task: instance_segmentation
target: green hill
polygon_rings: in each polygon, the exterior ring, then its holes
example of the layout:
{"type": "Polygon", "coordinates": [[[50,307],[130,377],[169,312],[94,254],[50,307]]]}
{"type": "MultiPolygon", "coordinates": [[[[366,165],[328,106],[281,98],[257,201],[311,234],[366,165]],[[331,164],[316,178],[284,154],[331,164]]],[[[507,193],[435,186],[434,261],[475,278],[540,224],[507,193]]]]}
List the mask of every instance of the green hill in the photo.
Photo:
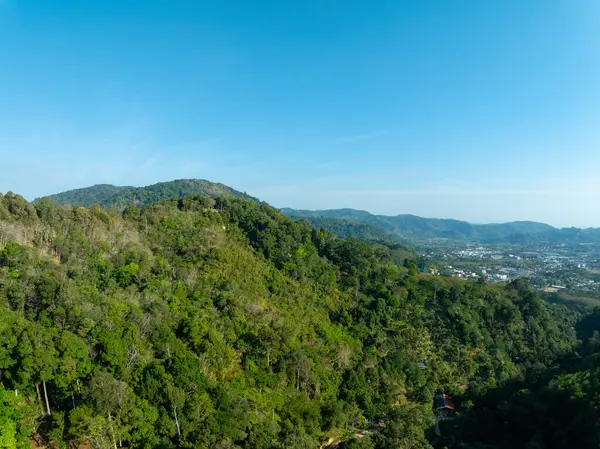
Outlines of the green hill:
{"type": "Polygon", "coordinates": [[[311,220],[338,219],[346,219],[364,223],[377,228],[399,239],[419,241],[433,239],[442,239],[468,241],[491,244],[496,243],[600,243],[600,229],[594,228],[587,229],[569,228],[558,229],[546,224],[534,222],[524,221],[496,224],[473,224],[459,220],[422,218],[412,215],[400,215],[394,216],[374,215],[367,212],[350,209],[343,209],[316,211],[299,210],[283,208],[283,212],[292,217],[311,220]]]}
{"type": "MultiPolygon", "coordinates": [[[[554,366],[558,358],[575,348],[575,312],[543,301],[522,282],[499,286],[418,275],[414,262],[398,267],[388,247],[335,237],[302,221],[294,221],[268,205],[229,196],[215,199],[199,196],[172,199],[139,208],[130,206],[118,214],[95,207],[61,207],[44,198],[32,205],[16,194],[0,196],[0,443],[6,447],[19,447],[34,438],[45,447],[217,448],[280,449],[429,447],[434,438],[432,399],[437,390],[460,396],[463,386],[480,395],[501,384],[554,366]]],[[[569,428],[587,435],[588,422],[572,420],[569,428]]]]}
{"type": "Polygon", "coordinates": [[[301,219],[308,221],[312,225],[317,228],[324,229],[341,238],[355,238],[366,241],[379,242],[394,242],[399,240],[394,235],[385,231],[377,226],[351,219],[334,218],[326,217],[302,217],[301,219]]]}
{"type": "MultiPolygon", "coordinates": [[[[105,184],[54,194],[47,197],[57,204],[88,207],[98,204],[104,208],[115,208],[120,210],[130,205],[141,206],[172,198],[198,195],[214,197],[238,197],[255,201],[259,200],[244,193],[235,190],[223,184],[197,179],[188,179],[186,180],[176,180],[168,182],[163,182],[144,187],[116,186],[105,184]]],[[[40,198],[33,201],[38,202],[40,198]]]]}
{"type": "Polygon", "coordinates": [[[395,262],[402,264],[406,258],[414,258],[416,255],[412,247],[392,234],[384,231],[376,226],[358,221],[349,219],[345,219],[321,217],[305,217],[301,218],[294,218],[307,221],[316,228],[325,230],[340,238],[352,238],[376,245],[384,245],[390,253],[395,262]]]}

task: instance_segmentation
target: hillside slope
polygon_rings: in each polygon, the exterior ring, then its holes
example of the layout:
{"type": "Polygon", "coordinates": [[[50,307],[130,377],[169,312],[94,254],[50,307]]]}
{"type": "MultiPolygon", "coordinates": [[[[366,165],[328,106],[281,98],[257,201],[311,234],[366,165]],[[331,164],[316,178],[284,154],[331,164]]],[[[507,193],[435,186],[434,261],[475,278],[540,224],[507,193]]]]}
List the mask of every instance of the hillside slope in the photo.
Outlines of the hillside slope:
{"type": "MultiPolygon", "coordinates": [[[[115,208],[119,210],[131,205],[142,206],[173,198],[197,195],[216,197],[239,197],[249,200],[258,201],[257,199],[222,184],[199,179],[184,179],[167,182],[163,182],[143,187],[117,186],[105,184],[54,194],[47,197],[57,204],[88,207],[98,204],[104,208],[115,208]]],[[[38,203],[40,197],[33,201],[38,203]]]]}
{"type": "Polygon", "coordinates": [[[357,240],[336,238],[301,221],[296,222],[264,204],[233,198],[187,197],[141,208],[129,208],[116,216],[99,208],[64,208],[44,198],[34,206],[15,194],[0,196],[0,417],[4,441],[25,441],[35,428],[40,439],[55,445],[86,443],[100,449],[118,446],[141,448],[201,448],[314,449],[331,440],[353,448],[429,447],[433,394],[440,390],[459,393],[461,384],[478,393],[538,367],[552,366],[556,358],[574,346],[573,315],[565,308],[547,304],[522,283],[494,286],[418,276],[414,264],[399,268],[384,246],[374,248],[357,240]],[[352,440],[359,431],[368,436],[360,440],[352,440]]]}

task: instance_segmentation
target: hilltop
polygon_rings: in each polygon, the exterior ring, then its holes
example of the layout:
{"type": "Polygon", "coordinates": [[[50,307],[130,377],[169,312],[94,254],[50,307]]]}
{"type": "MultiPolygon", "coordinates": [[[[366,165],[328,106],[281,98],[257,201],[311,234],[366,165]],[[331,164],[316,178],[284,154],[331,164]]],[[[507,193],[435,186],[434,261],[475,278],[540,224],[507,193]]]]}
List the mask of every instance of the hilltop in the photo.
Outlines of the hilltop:
{"type": "MultiPolygon", "coordinates": [[[[107,184],[100,184],[85,188],[77,189],[46,196],[58,205],[65,205],[89,207],[97,203],[104,208],[113,208],[121,210],[128,206],[143,206],[172,198],[197,195],[213,197],[236,197],[254,201],[259,200],[223,184],[200,179],[182,179],[167,182],[163,182],[144,187],[118,186],[107,184]]],[[[36,198],[33,203],[39,202],[40,198],[36,198]]]]}

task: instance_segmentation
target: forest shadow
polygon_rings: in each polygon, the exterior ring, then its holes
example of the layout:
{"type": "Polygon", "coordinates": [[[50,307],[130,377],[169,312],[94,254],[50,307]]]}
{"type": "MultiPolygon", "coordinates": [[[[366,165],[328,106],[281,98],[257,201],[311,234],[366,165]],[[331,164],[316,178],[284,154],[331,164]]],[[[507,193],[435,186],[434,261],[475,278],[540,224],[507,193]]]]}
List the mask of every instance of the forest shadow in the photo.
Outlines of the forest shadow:
{"type": "Polygon", "coordinates": [[[600,444],[597,408],[588,400],[573,398],[570,392],[547,385],[542,382],[533,384],[523,381],[516,381],[488,391],[485,395],[474,399],[472,406],[464,409],[455,420],[442,423],[442,432],[443,438],[440,446],[457,447],[524,448],[557,449],[574,448],[598,448],[600,444]]]}
{"type": "Polygon", "coordinates": [[[440,423],[443,437],[436,442],[435,447],[488,448],[508,449],[519,448],[535,449],[600,448],[600,430],[598,405],[600,397],[598,373],[598,335],[594,333],[600,329],[600,309],[596,309],[575,325],[576,336],[580,342],[576,350],[557,358],[551,366],[541,370],[538,366],[528,372],[524,379],[510,381],[499,387],[488,390],[480,395],[466,395],[456,399],[459,411],[456,419],[440,423]]]}

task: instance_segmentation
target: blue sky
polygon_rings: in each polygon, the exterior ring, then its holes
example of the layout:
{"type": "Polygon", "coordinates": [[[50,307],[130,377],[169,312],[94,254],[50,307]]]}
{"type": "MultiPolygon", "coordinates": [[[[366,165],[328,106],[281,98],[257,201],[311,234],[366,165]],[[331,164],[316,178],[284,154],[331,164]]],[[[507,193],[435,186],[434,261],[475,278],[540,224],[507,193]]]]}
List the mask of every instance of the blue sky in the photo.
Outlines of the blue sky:
{"type": "Polygon", "coordinates": [[[314,209],[352,207],[385,214],[411,213],[431,217],[449,217],[478,222],[537,220],[561,226],[600,226],[600,3],[596,0],[507,0],[500,2],[469,0],[189,1],[70,1],[0,0],[0,192],[14,191],[28,198],[95,184],[144,185],[177,178],[202,178],[222,182],[261,198],[276,206],[314,209]]]}

